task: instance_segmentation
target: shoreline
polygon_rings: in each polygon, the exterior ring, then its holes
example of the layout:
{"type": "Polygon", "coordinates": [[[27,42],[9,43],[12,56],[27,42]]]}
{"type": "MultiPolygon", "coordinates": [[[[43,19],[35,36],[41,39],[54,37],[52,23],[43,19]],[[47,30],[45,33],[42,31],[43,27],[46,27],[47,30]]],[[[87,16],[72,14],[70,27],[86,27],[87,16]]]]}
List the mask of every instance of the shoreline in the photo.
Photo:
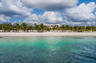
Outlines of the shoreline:
{"type": "Polygon", "coordinates": [[[72,37],[77,36],[82,36],[80,37],[86,36],[91,37],[89,36],[96,37],[96,32],[40,32],[42,33],[38,32],[0,32],[0,37],[7,37],[5,36],[10,37],[17,37],[22,36],[20,37],[25,36],[26,37],[27,36],[31,36],[35,37],[36,35],[36,37],[43,36],[66,36],[64,37],[68,36],[71,37],[69,36],[74,36],[72,37]]]}

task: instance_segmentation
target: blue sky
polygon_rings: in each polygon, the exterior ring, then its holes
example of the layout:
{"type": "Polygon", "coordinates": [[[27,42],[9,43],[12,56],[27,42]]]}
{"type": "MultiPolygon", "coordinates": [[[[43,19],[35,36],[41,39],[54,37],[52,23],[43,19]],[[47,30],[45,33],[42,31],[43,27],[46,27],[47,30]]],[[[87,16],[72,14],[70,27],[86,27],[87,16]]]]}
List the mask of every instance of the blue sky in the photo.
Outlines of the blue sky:
{"type": "Polygon", "coordinates": [[[80,5],[82,3],[84,3],[95,2],[96,2],[96,0],[79,0],[80,5]]]}
{"type": "Polygon", "coordinates": [[[96,25],[92,23],[95,22],[96,17],[95,16],[96,12],[95,14],[96,8],[96,0],[49,0],[51,1],[47,0],[46,1],[44,0],[0,0],[0,23],[6,23],[8,20],[10,23],[14,23],[19,21],[21,22],[25,22],[31,24],[37,23],[52,24],[62,24],[69,25],[67,24],[71,25],[69,24],[73,25],[71,24],[78,25],[96,25]]]}

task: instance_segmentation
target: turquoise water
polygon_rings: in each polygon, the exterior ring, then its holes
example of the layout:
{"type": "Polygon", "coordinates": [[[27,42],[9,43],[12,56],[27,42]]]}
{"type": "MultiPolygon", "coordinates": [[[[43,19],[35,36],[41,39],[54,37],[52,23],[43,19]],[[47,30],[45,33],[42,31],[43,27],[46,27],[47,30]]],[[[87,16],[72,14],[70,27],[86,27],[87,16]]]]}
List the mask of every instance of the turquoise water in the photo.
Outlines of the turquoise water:
{"type": "Polygon", "coordinates": [[[4,38],[0,38],[0,63],[96,63],[96,37],[76,37],[78,38],[74,37],[2,37],[4,38]]]}

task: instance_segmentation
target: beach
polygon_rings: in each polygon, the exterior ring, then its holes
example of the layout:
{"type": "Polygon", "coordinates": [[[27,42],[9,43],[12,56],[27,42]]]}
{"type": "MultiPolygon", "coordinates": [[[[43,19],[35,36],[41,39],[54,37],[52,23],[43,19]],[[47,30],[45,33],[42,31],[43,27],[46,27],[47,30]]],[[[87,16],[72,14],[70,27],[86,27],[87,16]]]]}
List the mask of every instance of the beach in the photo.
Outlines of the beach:
{"type": "Polygon", "coordinates": [[[7,37],[18,36],[94,36],[92,37],[96,36],[96,32],[0,32],[0,37],[9,36],[7,37]]]}

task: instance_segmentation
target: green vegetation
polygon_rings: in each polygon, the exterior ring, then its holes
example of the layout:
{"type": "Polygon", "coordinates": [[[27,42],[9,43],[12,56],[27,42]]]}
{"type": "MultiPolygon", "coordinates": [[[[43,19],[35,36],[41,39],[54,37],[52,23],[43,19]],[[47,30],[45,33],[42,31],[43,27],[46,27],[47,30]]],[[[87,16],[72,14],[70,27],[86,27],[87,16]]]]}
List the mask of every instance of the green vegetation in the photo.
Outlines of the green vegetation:
{"type": "Polygon", "coordinates": [[[96,31],[96,27],[94,26],[76,26],[72,27],[74,26],[64,25],[59,26],[57,25],[49,25],[49,26],[42,24],[35,24],[32,26],[33,25],[29,25],[25,23],[20,24],[16,23],[13,25],[10,23],[6,24],[0,24],[0,30],[3,32],[8,32],[12,31],[13,32],[19,32],[21,30],[25,32],[30,32],[28,31],[33,32],[35,30],[37,30],[39,32],[54,31],[62,31],[62,32],[66,31],[77,32],[81,32],[92,31],[92,32],[96,31]]]}

